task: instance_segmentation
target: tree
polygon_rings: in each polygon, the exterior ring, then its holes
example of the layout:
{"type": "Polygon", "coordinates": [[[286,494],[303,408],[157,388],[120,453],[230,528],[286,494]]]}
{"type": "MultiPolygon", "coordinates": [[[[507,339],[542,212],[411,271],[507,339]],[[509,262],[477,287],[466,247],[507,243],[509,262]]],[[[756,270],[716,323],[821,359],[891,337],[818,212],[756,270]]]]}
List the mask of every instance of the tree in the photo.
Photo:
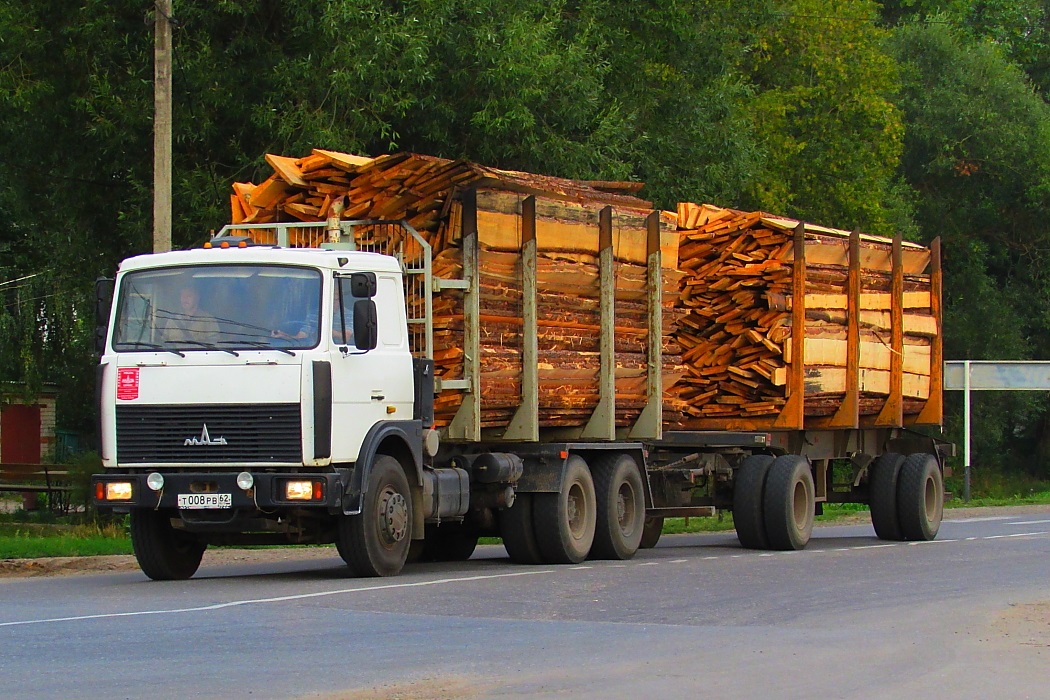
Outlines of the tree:
{"type": "MultiPolygon", "coordinates": [[[[902,66],[901,104],[907,126],[901,174],[918,194],[918,221],[925,240],[941,235],[945,253],[945,350],[947,358],[992,359],[1049,359],[1050,309],[1050,237],[1044,225],[1050,206],[1050,109],[997,45],[971,37],[945,23],[908,23],[895,30],[891,48],[902,66]]],[[[1045,400],[1031,395],[1024,397],[990,397],[981,402],[993,406],[979,430],[989,437],[986,458],[1044,469],[1022,455],[1030,455],[1044,428],[1045,400]]]]}
{"type": "Polygon", "coordinates": [[[877,26],[878,4],[874,2],[837,3],[826,0],[796,0],[778,5],[778,11],[768,14],[746,66],[757,88],[750,105],[756,129],[767,154],[764,168],[752,182],[750,196],[755,207],[793,215],[813,221],[889,235],[910,227],[908,204],[894,178],[904,133],[900,112],[893,101],[898,85],[895,64],[882,48],[887,33],[877,26]]]}

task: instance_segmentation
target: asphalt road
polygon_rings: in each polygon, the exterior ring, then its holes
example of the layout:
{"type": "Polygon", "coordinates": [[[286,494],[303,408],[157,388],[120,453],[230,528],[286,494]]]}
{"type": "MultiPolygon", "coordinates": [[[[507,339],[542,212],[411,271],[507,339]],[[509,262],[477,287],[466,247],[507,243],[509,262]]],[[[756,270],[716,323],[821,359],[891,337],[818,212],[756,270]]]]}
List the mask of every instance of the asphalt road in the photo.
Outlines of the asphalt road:
{"type": "Polygon", "coordinates": [[[938,541],[919,544],[886,543],[875,539],[870,525],[819,528],[804,552],[775,553],[741,550],[732,533],[670,536],[629,562],[588,562],[582,566],[524,567],[511,564],[500,546],[481,547],[470,563],[413,566],[397,579],[349,579],[339,558],[206,566],[189,582],[156,583],[135,572],[0,581],[0,698],[413,698],[538,697],[625,698],[1050,698],[1050,513],[944,522],[938,541]]]}

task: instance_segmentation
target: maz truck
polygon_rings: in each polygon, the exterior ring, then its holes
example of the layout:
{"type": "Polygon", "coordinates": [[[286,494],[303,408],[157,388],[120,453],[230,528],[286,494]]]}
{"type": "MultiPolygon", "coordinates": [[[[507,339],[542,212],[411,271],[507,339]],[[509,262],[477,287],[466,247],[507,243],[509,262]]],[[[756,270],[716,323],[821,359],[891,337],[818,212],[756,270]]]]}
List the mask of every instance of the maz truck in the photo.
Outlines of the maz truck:
{"type": "MultiPolygon", "coordinates": [[[[522,243],[522,400],[513,427],[494,431],[479,424],[480,366],[473,358],[486,322],[478,310],[477,235],[464,230],[462,279],[438,279],[427,242],[404,221],[347,221],[331,223],[227,227],[202,248],[133,257],[122,262],[115,279],[98,284],[100,366],[98,375],[102,472],[92,478],[95,505],[128,514],[136,561],[151,580],[185,579],[194,575],[208,546],[334,544],[355,576],[395,576],[411,560],[469,559],[480,536],[500,536],[512,560],[519,563],[577,563],[589,558],[627,559],[656,542],[664,517],[712,515],[718,509],[730,510],[742,546],[759,549],[801,549],[809,542],[815,514],[828,502],[870,502],[877,535],[889,539],[927,540],[936,537],[943,507],[943,444],[900,425],[846,429],[673,431],[663,429],[661,361],[662,307],[658,235],[650,237],[648,404],[637,425],[594,433],[546,429],[537,418],[535,247],[522,243]],[[433,377],[433,296],[451,288],[463,295],[464,377],[433,377]],[[462,406],[454,424],[434,425],[434,395],[451,390],[462,394],[462,406]],[[368,237],[401,246],[370,252],[355,231],[385,228],[394,235],[368,237]],[[289,231],[318,239],[316,248],[288,247],[289,231]],[[417,254],[404,255],[406,241],[417,254]]],[[[601,326],[603,403],[614,399],[614,324],[610,316],[601,326]]],[[[613,313],[613,284],[602,284],[602,305],[613,313]]],[[[602,279],[612,279],[611,256],[601,256],[602,279]]]]}

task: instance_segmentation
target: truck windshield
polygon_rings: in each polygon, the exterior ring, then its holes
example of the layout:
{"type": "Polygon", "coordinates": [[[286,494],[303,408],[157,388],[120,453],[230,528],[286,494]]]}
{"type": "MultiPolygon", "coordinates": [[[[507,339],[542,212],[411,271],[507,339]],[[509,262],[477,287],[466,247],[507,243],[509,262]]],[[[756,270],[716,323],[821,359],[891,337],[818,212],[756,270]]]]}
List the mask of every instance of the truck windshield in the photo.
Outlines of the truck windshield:
{"type": "Polygon", "coordinates": [[[318,346],[320,336],[321,274],[315,269],[270,265],[201,265],[138,271],[125,275],[118,291],[118,308],[112,343],[114,351],[135,352],[144,349],[190,351],[253,349],[274,349],[284,351],[318,346]]]}

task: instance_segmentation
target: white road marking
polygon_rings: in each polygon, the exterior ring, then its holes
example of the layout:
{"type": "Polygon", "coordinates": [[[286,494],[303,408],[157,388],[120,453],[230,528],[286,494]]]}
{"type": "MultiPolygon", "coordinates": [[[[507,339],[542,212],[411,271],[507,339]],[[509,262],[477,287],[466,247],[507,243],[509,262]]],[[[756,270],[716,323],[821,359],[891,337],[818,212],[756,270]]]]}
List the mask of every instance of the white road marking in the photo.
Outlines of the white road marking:
{"type": "Polygon", "coordinates": [[[1050,531],[1043,531],[1041,532],[1018,533],[988,536],[983,537],[984,540],[991,540],[1009,538],[1023,537],[1040,536],[1050,534],[1050,531]]]}
{"type": "Polygon", "coordinates": [[[1022,521],[1012,522],[1008,524],[1012,526],[1028,525],[1043,524],[1050,523],[1050,519],[1045,519],[1041,520],[1022,521]]]}
{"type": "MultiPolygon", "coordinates": [[[[460,583],[556,573],[557,569],[539,569],[499,574],[470,576],[349,588],[264,598],[237,600],[195,607],[118,612],[28,620],[0,622],[0,628],[43,624],[153,615],[172,615],[197,612],[207,612],[241,606],[284,602],[358,593],[446,585],[460,583]]],[[[968,537],[964,539],[947,539],[901,543],[887,543],[840,548],[817,549],[813,548],[806,550],[705,556],[698,559],[706,561],[729,558],[735,559],[755,556],[770,557],[794,554],[814,554],[831,551],[844,552],[895,547],[903,545],[941,544],[1025,537],[1050,536],[1050,530],[979,537],[968,537]]],[[[632,562],[632,565],[647,566],[659,566],[662,562],[632,562]]],[[[561,570],[583,570],[596,568],[588,565],[579,565],[561,570]]],[[[609,564],[610,568],[627,568],[629,564],[609,564]]],[[[689,559],[674,559],[669,563],[688,563],[689,559]]],[[[988,518],[985,520],[999,520],[1003,518],[988,518]]]]}
{"type": "Polygon", "coordinates": [[[967,518],[954,519],[948,520],[948,519],[941,521],[945,523],[975,523],[1008,520],[1016,516],[987,516],[989,517],[967,518]]]}
{"type": "Polygon", "coordinates": [[[556,573],[553,568],[513,573],[439,579],[427,581],[398,583],[290,595],[265,598],[238,600],[197,607],[122,612],[5,622],[0,622],[0,627],[4,627],[75,621],[156,615],[168,615],[197,612],[204,612],[248,605],[275,603],[357,593],[432,586],[515,577],[556,573]]]}

